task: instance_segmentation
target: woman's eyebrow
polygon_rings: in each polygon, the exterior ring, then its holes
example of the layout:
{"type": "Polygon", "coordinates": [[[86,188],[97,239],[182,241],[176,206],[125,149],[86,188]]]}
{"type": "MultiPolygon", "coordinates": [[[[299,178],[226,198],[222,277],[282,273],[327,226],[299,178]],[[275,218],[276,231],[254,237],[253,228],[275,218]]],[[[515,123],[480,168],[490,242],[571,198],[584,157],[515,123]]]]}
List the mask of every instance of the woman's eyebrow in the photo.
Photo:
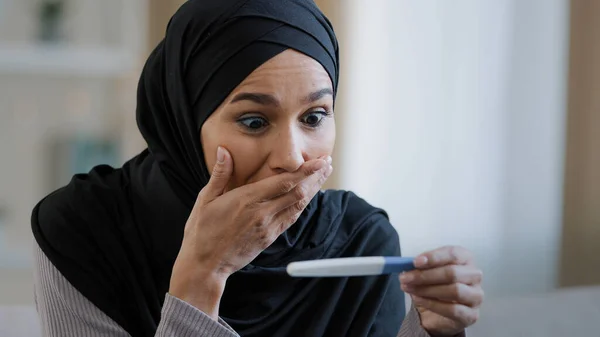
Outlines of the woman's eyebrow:
{"type": "MultiPolygon", "coordinates": [[[[245,92],[236,94],[231,101],[232,104],[238,102],[247,100],[258,104],[265,105],[270,105],[275,107],[279,107],[280,103],[278,99],[274,96],[270,94],[261,93],[245,92]]],[[[306,96],[303,100],[304,103],[312,103],[319,100],[328,95],[333,96],[333,92],[331,88],[324,88],[317,91],[313,92],[306,96]]]]}
{"type": "Polygon", "coordinates": [[[243,92],[236,95],[231,101],[231,103],[234,103],[246,100],[251,101],[258,104],[265,105],[269,105],[277,107],[280,106],[280,103],[273,95],[261,93],[255,93],[243,92]]]}
{"type": "Polygon", "coordinates": [[[331,88],[323,88],[308,95],[304,100],[305,103],[312,103],[319,100],[328,95],[333,96],[333,92],[331,88]]]}

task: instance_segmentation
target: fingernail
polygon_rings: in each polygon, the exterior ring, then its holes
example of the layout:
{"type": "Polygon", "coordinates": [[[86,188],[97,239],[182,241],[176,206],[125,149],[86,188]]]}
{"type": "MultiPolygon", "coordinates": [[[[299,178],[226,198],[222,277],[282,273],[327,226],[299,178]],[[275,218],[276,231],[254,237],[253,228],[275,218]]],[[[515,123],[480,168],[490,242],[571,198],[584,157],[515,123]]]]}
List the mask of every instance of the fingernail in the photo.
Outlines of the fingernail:
{"type": "Polygon", "coordinates": [[[217,162],[219,163],[223,163],[225,160],[225,153],[224,149],[220,146],[219,145],[217,152],[217,162]]]}
{"type": "Polygon", "coordinates": [[[328,177],[332,174],[333,168],[331,165],[329,165],[325,174],[326,174],[326,177],[328,177]]]}
{"type": "Polygon", "coordinates": [[[414,262],[415,266],[415,267],[419,268],[424,267],[427,265],[428,260],[426,256],[420,256],[416,258],[414,262]]]}
{"type": "Polygon", "coordinates": [[[411,274],[403,273],[400,277],[400,281],[403,283],[409,283],[413,281],[414,279],[413,275],[411,274]]]}
{"type": "Polygon", "coordinates": [[[326,158],[326,162],[331,165],[332,161],[332,157],[331,156],[327,156],[326,158]]]}

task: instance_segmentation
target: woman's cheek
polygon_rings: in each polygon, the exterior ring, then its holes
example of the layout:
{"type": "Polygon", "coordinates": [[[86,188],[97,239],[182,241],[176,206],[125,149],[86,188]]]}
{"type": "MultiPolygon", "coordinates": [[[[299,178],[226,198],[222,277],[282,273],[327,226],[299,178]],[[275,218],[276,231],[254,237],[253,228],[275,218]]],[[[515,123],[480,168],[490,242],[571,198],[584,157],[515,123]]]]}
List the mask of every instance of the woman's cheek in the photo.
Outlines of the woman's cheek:
{"type": "Polygon", "coordinates": [[[265,159],[262,154],[260,143],[258,140],[251,137],[241,136],[243,137],[231,137],[224,146],[229,150],[233,160],[234,171],[227,190],[230,190],[245,185],[260,171],[262,166],[265,165],[265,159]]]}
{"type": "Polygon", "coordinates": [[[310,140],[308,148],[308,154],[311,160],[317,158],[324,156],[332,156],[335,145],[336,133],[335,124],[333,120],[330,120],[322,126],[322,129],[315,133],[309,138],[310,140]]]}

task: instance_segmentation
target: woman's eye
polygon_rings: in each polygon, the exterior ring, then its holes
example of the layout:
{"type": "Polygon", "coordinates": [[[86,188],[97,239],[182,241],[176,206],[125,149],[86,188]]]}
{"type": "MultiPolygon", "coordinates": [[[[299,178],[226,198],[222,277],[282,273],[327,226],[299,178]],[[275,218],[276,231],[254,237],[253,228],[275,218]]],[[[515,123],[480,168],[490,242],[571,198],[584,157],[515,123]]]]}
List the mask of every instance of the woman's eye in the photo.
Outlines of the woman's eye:
{"type": "Polygon", "coordinates": [[[321,122],[323,118],[327,115],[327,113],[323,111],[318,111],[316,112],[312,112],[302,117],[302,122],[312,127],[318,126],[321,122]]]}
{"type": "Polygon", "coordinates": [[[240,119],[238,122],[242,124],[245,127],[253,131],[256,131],[268,125],[267,121],[263,118],[259,117],[247,117],[240,119]]]}

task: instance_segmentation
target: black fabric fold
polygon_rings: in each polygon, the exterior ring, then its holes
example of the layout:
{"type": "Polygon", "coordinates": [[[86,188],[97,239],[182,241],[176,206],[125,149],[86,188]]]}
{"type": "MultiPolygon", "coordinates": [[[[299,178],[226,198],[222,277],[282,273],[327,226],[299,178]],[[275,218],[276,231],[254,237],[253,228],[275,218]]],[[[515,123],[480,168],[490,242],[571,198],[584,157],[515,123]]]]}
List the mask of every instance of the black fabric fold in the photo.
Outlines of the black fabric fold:
{"type": "MultiPolygon", "coordinates": [[[[36,205],[32,214],[32,232],[42,251],[75,288],[133,336],[154,336],[175,260],[182,242],[184,227],[198,193],[206,184],[209,178],[199,133],[202,124],[236,86],[261,64],[287,49],[294,49],[317,60],[328,73],[336,91],[339,77],[338,45],[331,24],[311,0],[190,0],[183,5],[170,21],[165,36],[148,58],[139,81],[137,103],[137,122],[148,148],[117,169],[101,164],[86,174],[75,175],[69,184],[47,196],[36,205]]],[[[383,210],[373,207],[349,191],[327,191],[317,193],[294,225],[253,261],[228,279],[219,314],[242,336],[395,336],[404,316],[404,300],[396,276],[318,279],[291,278],[284,272],[288,263],[301,260],[350,256],[400,255],[398,237],[383,210]]]]}

